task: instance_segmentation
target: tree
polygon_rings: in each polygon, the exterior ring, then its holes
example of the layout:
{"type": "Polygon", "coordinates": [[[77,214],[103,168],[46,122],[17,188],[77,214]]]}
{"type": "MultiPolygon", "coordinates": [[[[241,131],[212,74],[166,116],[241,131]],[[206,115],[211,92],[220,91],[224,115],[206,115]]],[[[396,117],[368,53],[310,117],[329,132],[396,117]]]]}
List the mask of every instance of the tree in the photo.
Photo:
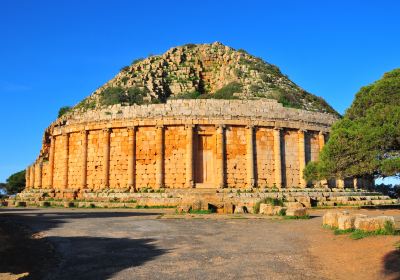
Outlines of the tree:
{"type": "Polygon", "coordinates": [[[343,118],[333,125],[329,140],[323,149],[317,163],[308,164],[304,172],[306,180],[314,180],[334,178],[359,177],[371,176],[375,178],[400,175],[400,68],[384,74],[383,78],[366,87],[361,88],[351,106],[346,112],[343,118]]]}
{"type": "Polygon", "coordinates": [[[60,108],[58,112],[58,118],[62,116],[71,110],[71,107],[69,106],[64,106],[60,108]]]}
{"type": "Polygon", "coordinates": [[[14,194],[20,192],[24,189],[26,180],[25,179],[25,175],[26,171],[25,170],[21,170],[23,171],[20,171],[11,175],[6,181],[5,188],[6,189],[8,194],[14,194]]]}

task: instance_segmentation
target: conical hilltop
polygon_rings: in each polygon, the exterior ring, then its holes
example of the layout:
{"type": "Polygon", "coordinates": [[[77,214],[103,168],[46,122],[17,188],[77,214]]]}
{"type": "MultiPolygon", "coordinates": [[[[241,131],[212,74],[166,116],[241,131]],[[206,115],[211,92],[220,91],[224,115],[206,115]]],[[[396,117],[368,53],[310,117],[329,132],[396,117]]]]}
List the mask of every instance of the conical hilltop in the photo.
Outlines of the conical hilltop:
{"type": "Polygon", "coordinates": [[[116,76],[77,105],[73,110],[88,110],[116,104],[128,105],[139,104],[162,103],[169,99],[191,99],[204,98],[227,99],[253,99],[268,98],[277,100],[285,106],[313,111],[337,114],[335,110],[321,98],[307,92],[288,79],[288,77],[280,72],[279,68],[241,50],[236,50],[217,42],[210,44],[190,44],[172,48],[162,55],[151,56],[145,59],[136,59],[131,65],[123,67],[116,76]]]}

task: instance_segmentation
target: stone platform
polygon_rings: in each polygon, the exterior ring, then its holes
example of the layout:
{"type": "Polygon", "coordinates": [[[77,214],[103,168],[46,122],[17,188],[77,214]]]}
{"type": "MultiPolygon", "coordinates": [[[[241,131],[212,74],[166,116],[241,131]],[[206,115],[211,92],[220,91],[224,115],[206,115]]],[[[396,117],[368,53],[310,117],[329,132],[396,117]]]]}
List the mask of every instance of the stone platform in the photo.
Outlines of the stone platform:
{"type": "Polygon", "coordinates": [[[283,200],[286,205],[293,203],[300,203],[304,206],[309,208],[314,207],[340,207],[385,206],[395,206],[399,204],[398,199],[393,199],[380,193],[365,190],[347,189],[317,189],[313,188],[299,189],[257,189],[243,190],[235,189],[161,189],[156,191],[149,189],[142,192],[135,192],[110,190],[99,192],[92,192],[88,191],[77,193],[66,190],[64,193],[56,195],[53,189],[30,190],[26,190],[16,196],[16,198],[5,202],[8,206],[46,206],[69,207],[133,208],[146,207],[175,207],[183,204],[188,205],[195,203],[202,205],[201,208],[206,209],[212,208],[219,209],[225,208],[229,205],[234,208],[241,207],[246,207],[250,213],[256,203],[266,198],[277,198],[283,200]]]}

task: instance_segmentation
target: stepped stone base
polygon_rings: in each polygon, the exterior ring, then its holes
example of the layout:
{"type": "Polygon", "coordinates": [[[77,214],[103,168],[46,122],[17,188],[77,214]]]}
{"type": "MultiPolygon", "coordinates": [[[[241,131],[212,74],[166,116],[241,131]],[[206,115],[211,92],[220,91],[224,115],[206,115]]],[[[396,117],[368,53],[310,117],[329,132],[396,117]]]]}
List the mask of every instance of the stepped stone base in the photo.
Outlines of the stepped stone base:
{"type": "Polygon", "coordinates": [[[28,206],[49,206],[43,202],[48,202],[50,206],[81,207],[106,207],[110,208],[133,207],[156,207],[154,206],[174,207],[182,205],[193,205],[195,204],[202,205],[196,208],[206,209],[213,208],[218,209],[222,209],[229,204],[233,206],[232,213],[237,208],[245,209],[249,212],[252,212],[253,206],[258,202],[265,198],[274,198],[283,199],[285,206],[289,207],[294,204],[309,208],[314,207],[354,206],[397,205],[399,201],[376,192],[372,192],[364,190],[343,189],[260,189],[257,188],[244,191],[235,189],[173,189],[147,190],[150,192],[131,192],[128,190],[113,190],[98,192],[93,192],[88,190],[78,191],[80,192],[70,190],[56,191],[53,189],[44,189],[26,190],[16,196],[16,200],[8,200],[6,204],[9,206],[21,206],[20,202],[24,202],[28,206]],[[74,203],[66,206],[68,202],[74,203]]]}

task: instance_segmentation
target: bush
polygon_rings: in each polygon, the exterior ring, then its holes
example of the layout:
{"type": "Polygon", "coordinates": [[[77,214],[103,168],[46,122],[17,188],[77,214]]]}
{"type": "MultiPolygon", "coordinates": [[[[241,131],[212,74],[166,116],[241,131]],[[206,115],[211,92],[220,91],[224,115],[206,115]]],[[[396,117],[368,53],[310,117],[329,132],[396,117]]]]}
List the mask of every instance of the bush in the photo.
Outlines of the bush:
{"type": "Polygon", "coordinates": [[[58,118],[59,118],[68,112],[72,109],[70,106],[64,106],[60,108],[58,112],[58,118]]]}
{"type": "Polygon", "coordinates": [[[108,87],[103,90],[100,94],[101,104],[107,106],[117,104],[127,104],[131,105],[136,104],[140,105],[144,103],[144,98],[147,94],[147,89],[141,89],[137,87],[124,88],[120,87],[108,87]]]}

